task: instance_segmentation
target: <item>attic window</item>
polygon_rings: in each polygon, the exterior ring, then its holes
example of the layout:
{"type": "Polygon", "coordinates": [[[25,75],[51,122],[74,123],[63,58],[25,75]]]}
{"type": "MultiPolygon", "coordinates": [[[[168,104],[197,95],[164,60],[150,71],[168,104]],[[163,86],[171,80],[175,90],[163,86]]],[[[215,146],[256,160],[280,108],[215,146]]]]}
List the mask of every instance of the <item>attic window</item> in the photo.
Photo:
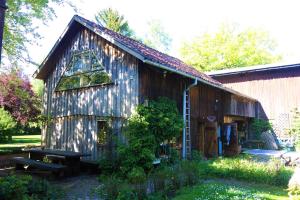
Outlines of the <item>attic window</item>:
{"type": "Polygon", "coordinates": [[[96,56],[93,51],[82,51],[84,52],[75,53],[72,57],[71,61],[68,65],[67,69],[63,75],[56,89],[58,91],[73,89],[103,84],[109,83],[113,82],[110,77],[106,72],[105,69],[96,56]]]}

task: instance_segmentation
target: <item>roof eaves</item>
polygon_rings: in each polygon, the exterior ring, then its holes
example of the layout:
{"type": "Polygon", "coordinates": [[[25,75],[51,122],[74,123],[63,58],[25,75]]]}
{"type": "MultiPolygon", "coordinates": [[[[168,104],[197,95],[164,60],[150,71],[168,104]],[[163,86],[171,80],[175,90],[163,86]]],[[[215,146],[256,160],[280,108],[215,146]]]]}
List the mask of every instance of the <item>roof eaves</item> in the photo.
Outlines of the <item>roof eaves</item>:
{"type": "Polygon", "coordinates": [[[43,67],[49,59],[51,55],[52,55],[59,44],[64,37],[68,30],[75,20],[76,16],[74,16],[68,24],[66,28],[65,28],[63,32],[55,43],[54,45],[46,57],[40,65],[38,69],[34,72],[33,77],[34,78],[36,78],[39,73],[42,69],[43,67]]]}
{"type": "Polygon", "coordinates": [[[297,63],[293,64],[272,64],[253,66],[243,67],[241,68],[227,69],[215,71],[208,72],[206,73],[207,75],[216,77],[217,76],[222,76],[239,74],[255,72],[263,71],[276,70],[290,68],[300,67],[300,63],[297,63]]]}

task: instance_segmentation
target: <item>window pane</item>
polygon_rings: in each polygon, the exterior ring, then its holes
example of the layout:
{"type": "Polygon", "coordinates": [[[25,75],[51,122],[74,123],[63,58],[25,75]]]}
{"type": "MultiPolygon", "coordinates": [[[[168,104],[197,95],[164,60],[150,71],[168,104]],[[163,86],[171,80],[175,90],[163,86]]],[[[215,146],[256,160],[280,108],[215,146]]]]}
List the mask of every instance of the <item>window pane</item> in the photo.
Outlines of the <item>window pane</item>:
{"type": "Polygon", "coordinates": [[[58,87],[57,85],[57,90],[62,90],[73,89],[101,84],[110,83],[112,82],[110,76],[105,72],[104,68],[100,63],[93,52],[91,51],[85,51],[85,52],[74,54],[70,63],[69,64],[68,68],[65,72],[60,81],[58,87]]]}
{"type": "Polygon", "coordinates": [[[103,146],[108,144],[108,137],[109,139],[108,132],[108,125],[106,121],[98,121],[98,125],[97,123],[98,128],[97,137],[98,141],[97,141],[99,145],[103,145],[103,146]]]}

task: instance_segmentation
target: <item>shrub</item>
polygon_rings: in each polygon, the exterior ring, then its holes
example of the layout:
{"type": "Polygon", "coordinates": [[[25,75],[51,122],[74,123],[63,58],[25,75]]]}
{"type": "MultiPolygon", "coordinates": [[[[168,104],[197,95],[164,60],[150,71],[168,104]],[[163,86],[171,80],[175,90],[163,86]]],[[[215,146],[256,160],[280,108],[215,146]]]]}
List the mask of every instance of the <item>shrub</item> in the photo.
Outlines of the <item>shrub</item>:
{"type": "Polygon", "coordinates": [[[150,132],[154,135],[156,147],[157,149],[161,143],[165,141],[169,141],[179,136],[183,126],[182,118],[177,108],[176,102],[165,97],[161,97],[156,101],[150,101],[148,106],[141,105],[137,109],[138,114],[143,117],[148,124],[148,128],[150,132]]]}
{"type": "Polygon", "coordinates": [[[200,161],[204,160],[204,156],[200,151],[194,150],[192,152],[192,160],[196,161],[200,161]]]}
{"type": "Polygon", "coordinates": [[[165,196],[170,196],[174,195],[176,191],[182,187],[187,186],[191,186],[196,184],[200,182],[199,165],[197,162],[191,161],[182,161],[174,165],[168,166],[163,166],[155,170],[151,175],[151,180],[153,181],[154,187],[155,192],[160,192],[165,196]]]}
{"type": "Polygon", "coordinates": [[[55,199],[61,199],[63,195],[62,191],[59,189],[55,187],[50,186],[50,185],[47,181],[43,180],[33,180],[31,176],[18,176],[12,175],[6,177],[0,178],[0,199],[8,200],[13,199],[13,200],[34,199],[44,200],[55,199]]]}
{"type": "Polygon", "coordinates": [[[120,170],[122,175],[126,177],[133,167],[142,167],[146,173],[151,171],[153,167],[153,161],[155,158],[155,153],[158,157],[159,148],[161,143],[168,141],[179,135],[182,127],[182,121],[176,106],[175,102],[165,98],[160,98],[156,101],[150,101],[149,106],[141,105],[137,107],[136,113],[132,115],[128,121],[128,125],[126,128],[125,134],[129,144],[124,145],[120,144],[117,149],[120,160],[120,170]]]}
{"type": "Polygon", "coordinates": [[[179,162],[180,160],[180,158],[179,151],[173,148],[170,148],[169,157],[167,161],[168,161],[168,164],[175,164],[179,162]]]}
{"type": "Polygon", "coordinates": [[[255,139],[260,139],[261,134],[266,131],[271,130],[272,130],[272,125],[269,121],[260,119],[256,119],[256,118],[252,120],[250,126],[250,130],[254,135],[255,139]]]}
{"type": "Polygon", "coordinates": [[[147,183],[146,185],[147,178],[145,173],[143,169],[144,168],[138,167],[134,167],[129,173],[127,177],[130,184],[132,184],[136,192],[139,199],[143,199],[146,195],[147,187],[147,183]]]}
{"type": "Polygon", "coordinates": [[[100,180],[102,184],[93,191],[94,193],[98,194],[101,199],[109,200],[113,200],[117,199],[119,200],[132,199],[132,200],[137,199],[137,195],[133,188],[127,181],[120,178],[115,175],[110,175],[112,176],[102,176],[101,175],[100,180]]]}
{"type": "Polygon", "coordinates": [[[11,117],[10,113],[6,111],[2,108],[0,108],[0,141],[6,139],[6,136],[11,136],[14,132],[17,124],[16,124],[15,120],[11,117]]]}
{"type": "Polygon", "coordinates": [[[115,173],[117,173],[119,169],[119,160],[117,158],[113,157],[106,157],[98,161],[99,164],[99,167],[101,171],[102,174],[107,175],[115,173]]]}

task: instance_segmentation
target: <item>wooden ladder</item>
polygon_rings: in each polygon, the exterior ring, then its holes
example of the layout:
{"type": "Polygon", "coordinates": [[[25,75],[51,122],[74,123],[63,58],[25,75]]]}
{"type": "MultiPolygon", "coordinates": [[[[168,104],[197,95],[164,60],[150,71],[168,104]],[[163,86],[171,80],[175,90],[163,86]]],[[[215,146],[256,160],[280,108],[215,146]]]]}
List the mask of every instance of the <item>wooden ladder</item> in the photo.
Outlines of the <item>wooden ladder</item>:
{"type": "Polygon", "coordinates": [[[189,91],[187,91],[185,97],[186,108],[185,111],[185,125],[186,141],[186,157],[189,158],[191,157],[191,142],[190,125],[190,96],[189,91]]]}

